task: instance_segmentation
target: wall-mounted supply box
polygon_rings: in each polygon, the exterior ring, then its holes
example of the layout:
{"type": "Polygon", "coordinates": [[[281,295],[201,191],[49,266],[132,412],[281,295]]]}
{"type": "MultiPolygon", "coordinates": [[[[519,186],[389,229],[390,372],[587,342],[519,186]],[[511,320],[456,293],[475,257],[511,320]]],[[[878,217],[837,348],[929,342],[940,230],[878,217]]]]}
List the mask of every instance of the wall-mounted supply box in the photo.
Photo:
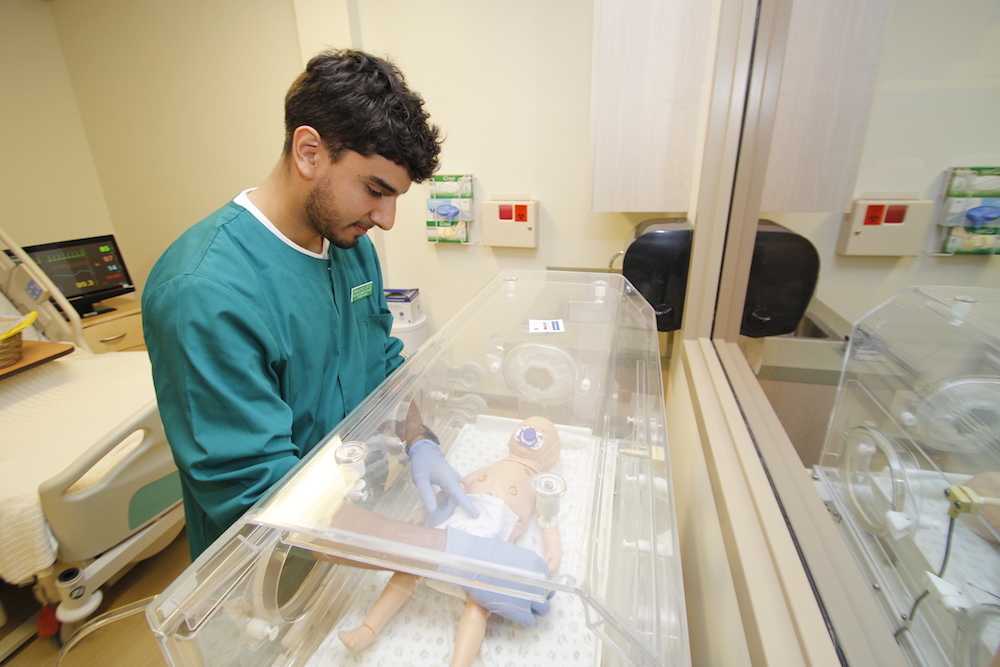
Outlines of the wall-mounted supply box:
{"type": "Polygon", "coordinates": [[[483,245],[523,248],[536,248],[538,243],[539,204],[537,200],[528,198],[520,199],[505,199],[489,200],[483,203],[482,211],[483,245]]]}
{"type": "Polygon", "coordinates": [[[862,198],[855,201],[850,214],[844,221],[838,243],[837,252],[842,255],[879,256],[917,256],[923,250],[934,208],[934,201],[919,199],[886,199],[862,198]]]}

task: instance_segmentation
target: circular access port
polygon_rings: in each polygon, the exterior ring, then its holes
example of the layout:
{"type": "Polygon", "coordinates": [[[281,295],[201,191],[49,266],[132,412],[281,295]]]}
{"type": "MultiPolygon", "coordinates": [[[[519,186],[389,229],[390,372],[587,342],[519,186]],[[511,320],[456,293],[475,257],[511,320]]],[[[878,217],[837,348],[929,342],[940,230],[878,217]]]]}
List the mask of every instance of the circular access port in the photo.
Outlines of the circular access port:
{"type": "Polygon", "coordinates": [[[579,382],[579,370],[575,359],[566,349],[554,345],[526,342],[517,344],[508,350],[503,361],[503,376],[507,387],[513,394],[529,402],[551,405],[562,403],[573,397],[579,382]]]}
{"type": "Polygon", "coordinates": [[[909,474],[917,468],[914,458],[902,442],[889,438],[875,427],[859,426],[850,430],[847,435],[843,452],[842,469],[848,503],[854,515],[869,532],[878,535],[886,534],[888,530],[888,512],[904,513],[914,520],[919,516],[917,489],[911,488],[913,475],[909,474]]]}
{"type": "Polygon", "coordinates": [[[1000,378],[989,376],[968,376],[937,382],[914,394],[907,403],[907,411],[913,416],[911,432],[927,446],[942,451],[957,453],[970,453],[989,448],[1000,454],[1000,378]]]}

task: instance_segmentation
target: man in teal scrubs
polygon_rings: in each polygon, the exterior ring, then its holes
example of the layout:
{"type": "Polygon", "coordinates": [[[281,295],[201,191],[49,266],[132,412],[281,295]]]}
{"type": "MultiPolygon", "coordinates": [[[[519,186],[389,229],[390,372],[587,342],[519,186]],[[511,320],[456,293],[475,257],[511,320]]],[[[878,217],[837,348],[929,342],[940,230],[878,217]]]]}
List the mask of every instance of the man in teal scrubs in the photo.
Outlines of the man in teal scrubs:
{"type": "MultiPolygon", "coordinates": [[[[439,130],[430,124],[420,96],[409,90],[401,73],[390,62],[356,51],[327,52],[312,59],[285,98],[285,142],[280,160],[261,186],[246,191],[191,228],[169,247],[153,268],[143,294],[143,321],[160,413],[180,472],[191,555],[197,557],[402,363],[402,342],[390,336],[392,317],[386,305],[378,259],[367,231],[376,226],[386,231],[393,227],[397,198],[438,169],[439,130]]],[[[413,478],[423,499],[433,499],[432,483],[449,495],[448,510],[457,502],[472,506],[436,444],[417,433],[407,433],[413,478]]],[[[515,611],[504,615],[525,624],[543,608],[514,600],[515,611]]],[[[448,546],[504,559],[493,545],[461,545],[449,535],[448,546]]],[[[444,532],[427,530],[423,543],[445,547],[444,532]]]]}

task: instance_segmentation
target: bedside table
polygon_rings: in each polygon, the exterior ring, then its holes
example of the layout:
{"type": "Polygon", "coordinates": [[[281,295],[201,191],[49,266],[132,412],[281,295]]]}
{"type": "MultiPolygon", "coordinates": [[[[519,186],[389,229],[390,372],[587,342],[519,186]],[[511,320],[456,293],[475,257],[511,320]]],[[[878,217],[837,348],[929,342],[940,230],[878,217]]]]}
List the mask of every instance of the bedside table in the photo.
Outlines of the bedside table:
{"type": "Polygon", "coordinates": [[[141,303],[139,299],[127,297],[113,297],[102,302],[103,306],[115,308],[113,311],[81,319],[84,337],[94,353],[131,350],[145,350],[141,316],[141,303]]]}

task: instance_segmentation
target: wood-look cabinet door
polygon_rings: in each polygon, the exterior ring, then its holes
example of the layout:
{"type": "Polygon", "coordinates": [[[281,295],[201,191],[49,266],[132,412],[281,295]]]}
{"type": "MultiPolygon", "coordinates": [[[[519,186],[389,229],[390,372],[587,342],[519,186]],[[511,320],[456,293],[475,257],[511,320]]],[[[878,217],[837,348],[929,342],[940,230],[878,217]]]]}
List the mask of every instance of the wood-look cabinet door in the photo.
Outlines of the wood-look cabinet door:
{"type": "MultiPolygon", "coordinates": [[[[716,57],[716,27],[712,25],[711,3],[694,0],[596,0],[595,7],[591,115],[594,211],[628,212],[689,212],[692,186],[698,162],[700,133],[716,57]]],[[[783,61],[766,65],[782,67],[780,91],[769,114],[774,125],[761,211],[834,212],[849,211],[871,106],[881,42],[888,11],[887,0],[814,0],[794,3],[783,61]]]]}

